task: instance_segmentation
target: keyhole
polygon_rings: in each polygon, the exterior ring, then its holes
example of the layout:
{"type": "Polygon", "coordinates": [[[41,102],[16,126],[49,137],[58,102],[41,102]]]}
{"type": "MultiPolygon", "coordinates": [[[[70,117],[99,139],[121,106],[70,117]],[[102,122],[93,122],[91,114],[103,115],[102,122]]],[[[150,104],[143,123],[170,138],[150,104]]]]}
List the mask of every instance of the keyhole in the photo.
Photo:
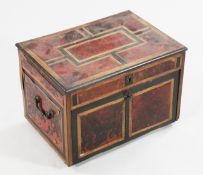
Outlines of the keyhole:
{"type": "Polygon", "coordinates": [[[128,77],[127,81],[129,82],[127,83],[131,83],[132,79],[132,77],[128,77]]]}
{"type": "Polygon", "coordinates": [[[125,77],[125,85],[128,85],[133,83],[133,80],[132,75],[129,75],[125,77]]]}

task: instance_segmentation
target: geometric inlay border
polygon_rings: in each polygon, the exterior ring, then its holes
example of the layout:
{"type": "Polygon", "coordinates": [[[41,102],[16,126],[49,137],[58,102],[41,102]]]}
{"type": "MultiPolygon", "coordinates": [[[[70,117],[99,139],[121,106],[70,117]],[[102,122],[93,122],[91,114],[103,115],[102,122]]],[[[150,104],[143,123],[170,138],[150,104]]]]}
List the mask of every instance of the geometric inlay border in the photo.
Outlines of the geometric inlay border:
{"type": "Polygon", "coordinates": [[[123,58],[116,54],[116,52],[119,52],[131,47],[133,47],[139,44],[143,43],[144,42],[133,33],[123,26],[120,27],[116,28],[115,28],[109,31],[100,33],[100,34],[89,37],[88,37],[83,40],[59,47],[57,48],[64,56],[59,58],[52,63],[53,62],[47,62],[49,65],[49,63],[52,65],[58,62],[64,61],[66,60],[73,63],[74,65],[79,66],[98,59],[101,59],[102,57],[111,56],[122,64],[125,64],[126,62],[123,58]],[[76,47],[84,43],[92,42],[92,41],[101,39],[107,36],[110,36],[118,33],[121,34],[126,37],[126,38],[131,40],[131,42],[127,44],[125,44],[119,47],[117,47],[95,55],[81,60],[77,58],[77,57],[70,53],[69,48],[76,47]]]}

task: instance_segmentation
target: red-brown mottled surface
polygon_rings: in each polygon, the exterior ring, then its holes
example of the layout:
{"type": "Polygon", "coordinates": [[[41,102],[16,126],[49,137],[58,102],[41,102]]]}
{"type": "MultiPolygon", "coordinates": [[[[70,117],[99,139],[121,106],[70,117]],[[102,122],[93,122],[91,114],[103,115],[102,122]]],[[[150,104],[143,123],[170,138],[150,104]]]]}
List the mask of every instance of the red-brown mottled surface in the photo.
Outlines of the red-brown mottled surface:
{"type": "Polygon", "coordinates": [[[125,11],[116,15],[99,20],[51,35],[43,37],[20,43],[21,47],[37,61],[44,61],[49,67],[45,69],[53,73],[54,78],[66,89],[68,89],[76,86],[82,82],[86,82],[95,79],[95,75],[98,78],[129,66],[131,64],[136,64],[139,62],[147,61],[157,56],[172,52],[185,47],[167,36],[139,17],[129,11],[125,11]],[[119,56],[121,61],[120,64],[115,63],[119,56]],[[105,59],[110,57],[113,59],[105,59]],[[77,63],[81,61],[81,65],[77,63]]]}
{"type": "Polygon", "coordinates": [[[41,87],[42,85],[43,87],[50,95],[54,96],[54,98],[62,107],[63,105],[63,96],[48,82],[34,67],[30,65],[25,57],[22,53],[23,52],[19,52],[20,60],[21,58],[21,63],[26,72],[30,74],[28,75],[32,75],[33,78],[39,83],[40,83],[41,87]]]}
{"type": "Polygon", "coordinates": [[[62,126],[62,114],[58,107],[52,102],[51,101],[33,82],[26,74],[25,76],[24,82],[26,105],[26,109],[27,115],[31,121],[32,120],[40,129],[42,133],[43,132],[51,141],[57,147],[62,151],[63,151],[63,147],[62,126]],[[44,111],[54,110],[55,116],[51,119],[45,119],[41,116],[36,107],[34,99],[35,95],[39,96],[42,103],[42,107],[44,111]]]}
{"type": "Polygon", "coordinates": [[[151,90],[136,96],[132,97],[131,110],[130,117],[131,115],[132,121],[132,132],[135,132],[163,121],[169,118],[170,116],[170,110],[171,102],[170,98],[171,94],[171,83],[169,82],[160,87],[151,90]]]}
{"type": "Polygon", "coordinates": [[[115,80],[111,81],[108,82],[95,87],[84,90],[81,91],[77,93],[78,97],[78,104],[82,103],[88,100],[92,100],[97,97],[99,97],[103,95],[107,94],[113,91],[118,90],[124,87],[125,86],[124,84],[124,80],[123,76],[119,76],[121,77],[115,80]]]}
{"type": "Polygon", "coordinates": [[[61,76],[66,82],[72,83],[79,80],[83,80],[84,79],[101,71],[101,70],[103,71],[117,67],[120,63],[109,56],[108,56],[104,58],[96,61],[95,62],[91,62],[87,64],[84,67],[83,65],[79,67],[73,65],[67,61],[62,62],[51,66],[55,72],[61,76]],[[69,73],[67,76],[67,69],[69,73]]]}
{"type": "Polygon", "coordinates": [[[55,58],[63,55],[62,53],[55,48],[61,45],[67,44],[73,41],[83,38],[83,37],[79,32],[75,31],[69,31],[71,32],[60,33],[62,34],[57,34],[53,36],[44,38],[37,40],[33,40],[32,42],[28,42],[26,46],[27,48],[28,49],[29,49],[39,57],[43,60],[47,60],[55,58]]]}
{"type": "Polygon", "coordinates": [[[130,30],[130,31],[134,32],[144,28],[146,25],[144,24],[140,21],[135,19],[133,15],[132,14],[131,16],[132,12],[127,11],[110,17],[108,17],[104,19],[96,21],[91,24],[86,26],[86,30],[87,28],[91,33],[96,34],[106,31],[110,29],[115,28],[120,26],[124,26],[130,30]]]}
{"type": "Polygon", "coordinates": [[[118,32],[111,35],[105,36],[96,40],[91,40],[88,42],[82,43],[79,45],[69,48],[68,51],[72,54],[78,59],[80,60],[91,57],[98,54],[108,51],[110,51],[114,49],[125,45],[133,42],[133,40],[129,38],[125,35],[119,32],[118,32]]]}
{"type": "Polygon", "coordinates": [[[134,78],[134,82],[137,82],[153,76],[158,75],[167,71],[174,69],[176,66],[176,62],[173,61],[173,60],[169,60],[161,63],[148,68],[140,71],[136,71],[136,72],[133,77],[134,78]]]}
{"type": "Polygon", "coordinates": [[[85,114],[81,116],[81,154],[84,154],[92,151],[106,144],[108,144],[122,138],[123,137],[122,132],[122,123],[125,121],[122,121],[123,111],[123,102],[118,102],[118,103],[102,108],[88,114],[85,114]]]}
{"type": "Polygon", "coordinates": [[[175,42],[166,36],[163,36],[163,34],[161,34],[155,31],[152,30],[138,36],[145,41],[145,43],[139,46],[135,46],[120,52],[117,54],[119,55],[129,62],[133,62],[140,59],[144,58],[151,55],[151,56],[155,55],[154,56],[160,55],[170,50],[174,50],[174,49],[179,47],[179,44],[175,42]]]}

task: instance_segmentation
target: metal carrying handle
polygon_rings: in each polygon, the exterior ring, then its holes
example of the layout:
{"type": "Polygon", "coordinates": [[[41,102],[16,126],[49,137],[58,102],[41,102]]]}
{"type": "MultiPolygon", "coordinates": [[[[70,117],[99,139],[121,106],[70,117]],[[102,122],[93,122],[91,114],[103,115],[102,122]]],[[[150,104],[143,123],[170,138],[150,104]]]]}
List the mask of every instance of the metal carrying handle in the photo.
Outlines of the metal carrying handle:
{"type": "Polygon", "coordinates": [[[50,110],[47,112],[42,109],[42,104],[39,96],[35,96],[34,99],[36,107],[43,118],[48,119],[50,119],[54,117],[54,113],[53,110],[50,110]]]}

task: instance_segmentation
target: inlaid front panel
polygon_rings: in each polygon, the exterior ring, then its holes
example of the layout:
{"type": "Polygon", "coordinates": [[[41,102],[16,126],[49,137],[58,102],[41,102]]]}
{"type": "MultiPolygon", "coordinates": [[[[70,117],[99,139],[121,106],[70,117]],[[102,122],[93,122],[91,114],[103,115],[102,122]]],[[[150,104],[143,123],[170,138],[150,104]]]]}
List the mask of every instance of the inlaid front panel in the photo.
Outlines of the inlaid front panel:
{"type": "Polygon", "coordinates": [[[139,92],[133,94],[131,100],[130,98],[129,115],[129,135],[132,136],[151,129],[155,127],[171,120],[172,120],[172,108],[173,96],[174,80],[172,79],[167,81],[166,81],[143,90],[139,92]]]}
{"type": "Polygon", "coordinates": [[[121,141],[124,140],[124,136],[125,114],[125,104],[123,99],[119,99],[119,100],[114,101],[95,108],[89,110],[78,114],[77,119],[77,129],[78,135],[77,133],[78,147],[78,157],[83,157],[90,154],[109,146],[121,141]]]}

